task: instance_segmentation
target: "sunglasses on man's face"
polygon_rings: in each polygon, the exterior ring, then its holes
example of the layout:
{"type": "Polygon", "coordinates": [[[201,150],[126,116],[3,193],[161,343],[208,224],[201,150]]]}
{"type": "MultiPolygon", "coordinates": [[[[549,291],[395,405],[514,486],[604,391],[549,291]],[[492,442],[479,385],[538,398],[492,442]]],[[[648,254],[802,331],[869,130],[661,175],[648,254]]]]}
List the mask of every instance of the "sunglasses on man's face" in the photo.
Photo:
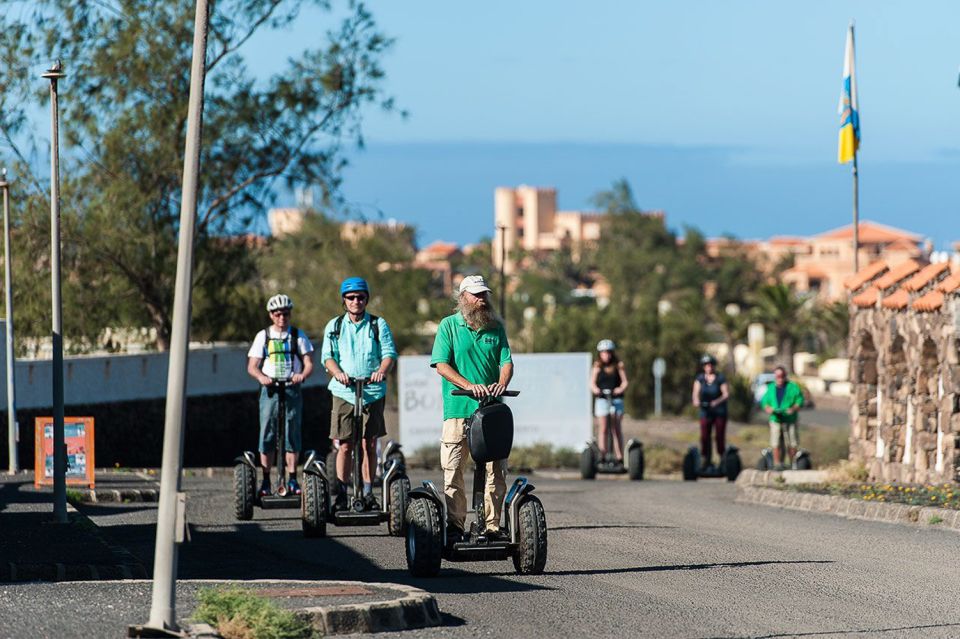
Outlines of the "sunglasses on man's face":
{"type": "Polygon", "coordinates": [[[344,295],[344,299],[348,301],[360,301],[365,302],[367,299],[367,297],[363,295],[344,295]]]}
{"type": "Polygon", "coordinates": [[[283,310],[279,310],[273,311],[272,310],[271,315],[278,316],[289,316],[290,314],[290,310],[285,309],[283,310]]]}

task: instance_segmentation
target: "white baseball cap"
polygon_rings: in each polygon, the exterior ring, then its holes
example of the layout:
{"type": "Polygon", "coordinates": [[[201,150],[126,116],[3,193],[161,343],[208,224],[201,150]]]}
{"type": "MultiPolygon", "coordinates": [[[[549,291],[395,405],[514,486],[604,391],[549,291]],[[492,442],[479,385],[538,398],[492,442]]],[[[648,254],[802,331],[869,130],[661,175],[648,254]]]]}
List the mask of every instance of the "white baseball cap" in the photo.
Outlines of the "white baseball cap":
{"type": "Polygon", "coordinates": [[[459,293],[468,292],[477,295],[486,292],[491,292],[491,289],[486,285],[482,276],[478,275],[470,275],[464,277],[459,286],[459,293]]]}

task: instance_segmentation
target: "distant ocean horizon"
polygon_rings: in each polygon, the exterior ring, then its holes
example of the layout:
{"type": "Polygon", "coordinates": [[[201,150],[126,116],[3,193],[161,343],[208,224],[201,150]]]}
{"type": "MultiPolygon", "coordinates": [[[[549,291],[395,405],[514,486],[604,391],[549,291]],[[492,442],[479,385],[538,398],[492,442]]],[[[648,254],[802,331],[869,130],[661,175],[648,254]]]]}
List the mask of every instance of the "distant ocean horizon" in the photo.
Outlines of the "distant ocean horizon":
{"type": "MultiPolygon", "coordinates": [[[[372,143],[347,153],[350,164],[344,172],[342,189],[351,211],[368,219],[393,219],[417,226],[420,246],[439,239],[465,245],[493,235],[493,200],[495,187],[525,184],[556,188],[560,210],[592,210],[591,198],[622,177],[629,181],[639,208],[664,210],[668,227],[680,233],[689,225],[712,237],[729,234],[742,239],[766,238],[775,235],[812,235],[852,223],[850,166],[840,166],[831,158],[792,157],[759,149],[724,147],[679,147],[658,145],[560,142],[553,143],[475,142],[372,143]]],[[[909,230],[933,241],[937,249],[946,249],[960,237],[957,210],[960,199],[960,157],[948,155],[920,162],[873,161],[864,153],[860,159],[860,218],[909,230]]],[[[290,204],[280,197],[276,205],[290,204]]]]}

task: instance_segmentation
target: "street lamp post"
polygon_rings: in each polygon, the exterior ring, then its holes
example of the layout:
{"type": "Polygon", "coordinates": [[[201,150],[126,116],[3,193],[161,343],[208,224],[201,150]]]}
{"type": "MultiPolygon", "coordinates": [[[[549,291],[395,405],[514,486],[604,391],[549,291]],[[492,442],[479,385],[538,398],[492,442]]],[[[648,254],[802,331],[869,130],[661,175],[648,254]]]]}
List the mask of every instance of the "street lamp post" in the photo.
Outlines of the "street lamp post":
{"type": "Polygon", "coordinates": [[[7,180],[7,170],[5,167],[0,174],[0,188],[3,192],[3,222],[4,244],[5,285],[6,349],[7,405],[8,425],[8,469],[11,474],[17,473],[19,469],[17,442],[17,423],[14,376],[14,339],[12,289],[12,277],[11,273],[12,263],[10,251],[9,200],[9,184],[7,180]]]}
{"type": "Polygon", "coordinates": [[[64,390],[62,324],[60,218],[58,112],[58,80],[66,76],[61,63],[58,59],[42,77],[50,80],[51,119],[51,281],[52,303],[52,378],[54,477],[54,520],[59,523],[67,523],[66,496],[66,448],[64,434],[64,390]]]}
{"type": "Polygon", "coordinates": [[[180,490],[185,414],[185,398],[192,288],[193,251],[198,192],[199,170],[202,133],[202,118],[208,24],[208,0],[197,0],[196,8],[185,147],[176,276],[170,345],[160,491],[158,512],[151,611],[147,626],[130,626],[127,636],[179,636],[176,615],[177,543],[182,540],[185,526],[184,497],[180,490]]]}

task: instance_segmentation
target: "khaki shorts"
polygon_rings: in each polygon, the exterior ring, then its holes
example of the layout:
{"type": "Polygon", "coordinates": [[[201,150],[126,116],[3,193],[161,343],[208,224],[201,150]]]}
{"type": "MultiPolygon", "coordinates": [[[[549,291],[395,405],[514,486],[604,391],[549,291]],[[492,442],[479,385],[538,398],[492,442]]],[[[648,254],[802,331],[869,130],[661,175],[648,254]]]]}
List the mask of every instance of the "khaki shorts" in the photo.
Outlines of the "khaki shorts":
{"type": "Polygon", "coordinates": [[[779,447],[780,443],[781,431],[783,434],[784,443],[788,448],[799,449],[798,430],[798,426],[796,422],[790,423],[781,423],[771,420],[769,421],[770,430],[770,445],[773,449],[779,447]]]}
{"type": "MultiPolygon", "coordinates": [[[[340,440],[353,440],[353,419],[354,405],[335,396],[332,399],[330,438],[340,440]]],[[[363,406],[363,432],[362,437],[366,439],[383,437],[387,433],[384,418],[385,397],[377,401],[363,406]]]]}

